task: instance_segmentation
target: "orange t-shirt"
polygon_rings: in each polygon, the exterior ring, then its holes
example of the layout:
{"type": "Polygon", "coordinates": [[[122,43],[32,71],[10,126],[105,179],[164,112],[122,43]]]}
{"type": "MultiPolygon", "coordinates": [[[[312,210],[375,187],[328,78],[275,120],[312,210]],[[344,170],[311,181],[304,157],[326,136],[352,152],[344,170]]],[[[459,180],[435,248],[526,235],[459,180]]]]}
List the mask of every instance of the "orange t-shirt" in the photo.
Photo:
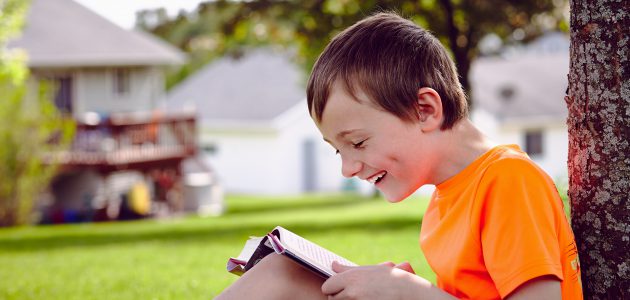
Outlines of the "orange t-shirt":
{"type": "Polygon", "coordinates": [[[515,145],[495,147],[477,159],[458,174],[437,186],[423,220],[420,238],[420,245],[430,265],[437,275],[437,284],[442,289],[458,298],[469,299],[503,299],[528,280],[547,275],[556,276],[561,282],[563,299],[582,299],[579,263],[573,234],[564,214],[563,205],[552,180],[515,145]]]}

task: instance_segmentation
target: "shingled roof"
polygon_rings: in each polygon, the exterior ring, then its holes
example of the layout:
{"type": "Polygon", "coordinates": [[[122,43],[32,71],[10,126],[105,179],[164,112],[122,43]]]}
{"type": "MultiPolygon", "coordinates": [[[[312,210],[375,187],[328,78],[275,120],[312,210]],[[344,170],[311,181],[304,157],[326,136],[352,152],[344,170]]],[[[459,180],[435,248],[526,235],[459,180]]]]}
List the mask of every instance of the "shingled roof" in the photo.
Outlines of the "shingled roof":
{"type": "Polygon", "coordinates": [[[184,54],[174,47],[144,32],[126,30],[112,23],[85,7],[71,0],[33,0],[26,18],[26,25],[21,37],[9,42],[9,48],[24,48],[29,56],[29,67],[123,66],[136,65],[161,65],[180,64],[184,62],[185,58],[184,54]]]}
{"type": "Polygon", "coordinates": [[[173,109],[180,109],[188,107],[196,107],[200,117],[203,122],[256,123],[268,123],[288,110],[300,101],[305,101],[305,93],[302,74],[298,67],[291,62],[287,56],[268,49],[259,49],[250,52],[238,59],[227,56],[208,65],[188,78],[170,91],[167,97],[167,107],[173,109]]]}
{"type": "Polygon", "coordinates": [[[538,120],[542,118],[558,120],[565,120],[568,114],[564,98],[568,83],[567,78],[569,67],[568,38],[557,35],[552,42],[561,42],[563,38],[567,41],[567,48],[560,47],[551,51],[537,51],[541,48],[548,48],[549,43],[542,45],[536,45],[535,49],[529,49],[523,53],[502,57],[486,57],[477,59],[472,66],[471,75],[474,105],[493,114],[501,121],[529,120],[538,120]]]}

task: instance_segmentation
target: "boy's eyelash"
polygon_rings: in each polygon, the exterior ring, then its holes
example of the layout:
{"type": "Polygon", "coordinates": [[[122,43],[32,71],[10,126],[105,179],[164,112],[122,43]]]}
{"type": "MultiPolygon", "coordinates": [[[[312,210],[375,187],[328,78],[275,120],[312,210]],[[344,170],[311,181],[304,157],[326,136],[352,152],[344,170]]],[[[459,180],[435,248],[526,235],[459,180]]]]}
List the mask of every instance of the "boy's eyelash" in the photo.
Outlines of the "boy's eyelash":
{"type": "Polygon", "coordinates": [[[361,148],[361,147],[366,140],[364,140],[357,143],[354,143],[352,144],[355,149],[357,148],[361,148]]]}
{"type": "MultiPolygon", "coordinates": [[[[352,143],[352,146],[356,149],[361,148],[363,144],[367,139],[362,141],[361,141],[357,143],[352,143]]],[[[335,154],[339,154],[340,153],[338,149],[335,149],[335,154]]]]}

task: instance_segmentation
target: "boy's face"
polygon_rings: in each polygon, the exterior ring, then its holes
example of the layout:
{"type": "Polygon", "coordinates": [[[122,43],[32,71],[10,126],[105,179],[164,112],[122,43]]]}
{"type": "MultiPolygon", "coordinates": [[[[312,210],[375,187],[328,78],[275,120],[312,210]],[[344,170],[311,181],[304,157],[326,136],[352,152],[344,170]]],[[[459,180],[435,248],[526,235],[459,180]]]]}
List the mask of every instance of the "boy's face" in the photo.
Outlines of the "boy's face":
{"type": "Polygon", "coordinates": [[[342,160],[342,175],[348,178],[356,177],[374,184],[385,196],[391,202],[398,202],[407,197],[423,185],[431,182],[429,176],[435,167],[436,157],[430,153],[430,148],[422,145],[430,142],[430,136],[422,132],[422,122],[405,122],[394,115],[379,108],[369,100],[367,96],[361,89],[357,89],[358,102],[346,91],[343,85],[337,81],[333,86],[320,122],[316,124],[326,141],[337,150],[342,160]]]}

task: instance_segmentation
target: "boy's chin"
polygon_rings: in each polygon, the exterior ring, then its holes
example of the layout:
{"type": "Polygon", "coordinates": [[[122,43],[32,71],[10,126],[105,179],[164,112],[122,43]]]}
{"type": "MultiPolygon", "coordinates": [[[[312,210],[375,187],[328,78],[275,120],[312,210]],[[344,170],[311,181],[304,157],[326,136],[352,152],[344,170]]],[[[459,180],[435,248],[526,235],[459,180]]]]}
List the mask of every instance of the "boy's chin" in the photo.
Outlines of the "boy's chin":
{"type": "Polygon", "coordinates": [[[397,203],[402,201],[408,197],[410,195],[406,194],[403,194],[387,192],[381,191],[383,194],[386,200],[391,203],[397,203]]]}

